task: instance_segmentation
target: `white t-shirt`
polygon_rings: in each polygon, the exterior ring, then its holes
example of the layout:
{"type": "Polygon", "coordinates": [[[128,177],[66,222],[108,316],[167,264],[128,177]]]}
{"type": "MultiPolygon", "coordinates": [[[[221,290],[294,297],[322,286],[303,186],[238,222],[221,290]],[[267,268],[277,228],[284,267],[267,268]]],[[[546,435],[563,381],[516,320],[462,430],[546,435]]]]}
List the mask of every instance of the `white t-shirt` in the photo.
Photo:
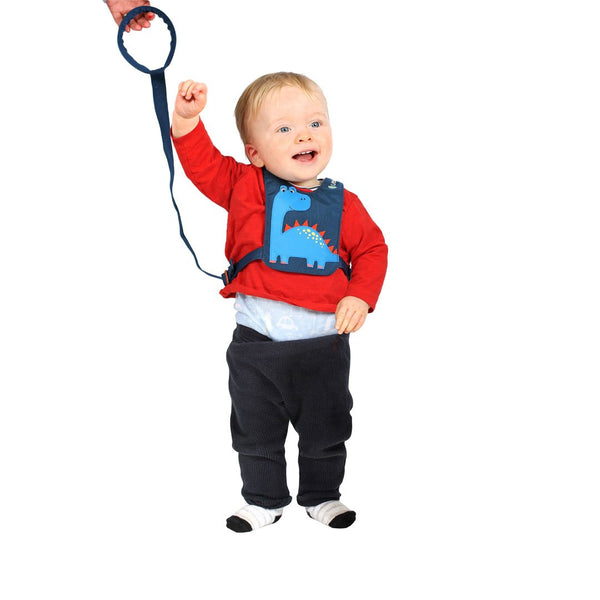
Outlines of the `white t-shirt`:
{"type": "Polygon", "coordinates": [[[237,293],[234,305],[237,323],[251,328],[275,341],[286,341],[313,338],[337,334],[335,327],[335,314],[331,313],[316,311],[278,301],[237,293]]]}

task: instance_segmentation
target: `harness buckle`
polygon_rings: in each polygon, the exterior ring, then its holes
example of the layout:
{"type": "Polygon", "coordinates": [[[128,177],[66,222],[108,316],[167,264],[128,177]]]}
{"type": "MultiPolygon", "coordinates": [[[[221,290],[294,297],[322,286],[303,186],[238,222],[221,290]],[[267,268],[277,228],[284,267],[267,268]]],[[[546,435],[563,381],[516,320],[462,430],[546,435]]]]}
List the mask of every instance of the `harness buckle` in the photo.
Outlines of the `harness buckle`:
{"type": "Polygon", "coordinates": [[[235,266],[233,260],[229,259],[229,266],[224,272],[221,277],[223,281],[225,286],[229,285],[235,276],[235,266]]]}

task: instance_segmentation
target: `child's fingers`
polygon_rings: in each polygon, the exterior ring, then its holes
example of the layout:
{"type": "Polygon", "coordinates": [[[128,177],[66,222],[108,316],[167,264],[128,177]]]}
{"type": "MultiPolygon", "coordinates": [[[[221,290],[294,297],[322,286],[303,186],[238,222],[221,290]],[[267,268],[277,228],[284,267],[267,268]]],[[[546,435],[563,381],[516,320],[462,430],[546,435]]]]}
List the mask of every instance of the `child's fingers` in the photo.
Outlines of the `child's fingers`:
{"type": "Polygon", "coordinates": [[[362,326],[366,320],[368,309],[368,305],[364,302],[358,299],[344,298],[338,305],[335,316],[335,327],[339,334],[350,333],[358,331],[362,326]]]}
{"type": "Polygon", "coordinates": [[[365,321],[365,316],[360,313],[355,313],[351,318],[345,333],[353,333],[357,331],[361,328],[365,321]]]}
{"type": "Polygon", "coordinates": [[[187,82],[187,84],[185,88],[185,91],[184,96],[186,100],[190,100],[192,97],[192,91],[194,83],[193,81],[189,81],[191,82],[187,82]]]}
{"type": "Polygon", "coordinates": [[[192,80],[188,80],[181,83],[179,87],[178,92],[182,97],[189,101],[193,99],[197,99],[201,94],[206,94],[207,89],[205,84],[196,82],[192,80]]]}
{"type": "Polygon", "coordinates": [[[178,95],[183,96],[185,96],[185,92],[186,86],[188,82],[186,81],[181,81],[178,87],[178,95]]]}
{"type": "Polygon", "coordinates": [[[354,312],[349,314],[342,325],[340,333],[352,333],[358,331],[364,322],[365,318],[358,312],[354,312]]]}
{"type": "Polygon", "coordinates": [[[366,320],[366,315],[364,314],[360,314],[356,324],[351,332],[355,332],[359,330],[364,324],[366,320]]]}
{"type": "Polygon", "coordinates": [[[343,307],[339,310],[340,314],[336,319],[336,328],[339,334],[348,333],[350,332],[354,324],[355,316],[353,312],[347,308],[343,307]]]}
{"type": "Polygon", "coordinates": [[[187,98],[189,91],[190,87],[195,83],[191,80],[182,81],[179,87],[179,93],[182,97],[187,98]]]}
{"type": "Polygon", "coordinates": [[[194,80],[186,80],[179,83],[173,114],[185,119],[190,119],[198,116],[206,106],[207,100],[207,88],[206,84],[193,81],[194,80]]]}
{"type": "Polygon", "coordinates": [[[345,322],[347,310],[345,307],[338,307],[336,314],[335,325],[335,329],[339,332],[337,333],[342,333],[343,327],[345,327],[345,322]]]}
{"type": "Polygon", "coordinates": [[[191,87],[190,92],[192,95],[194,99],[198,99],[201,95],[206,94],[207,90],[207,88],[205,84],[201,83],[193,83],[195,84],[191,87]]]}

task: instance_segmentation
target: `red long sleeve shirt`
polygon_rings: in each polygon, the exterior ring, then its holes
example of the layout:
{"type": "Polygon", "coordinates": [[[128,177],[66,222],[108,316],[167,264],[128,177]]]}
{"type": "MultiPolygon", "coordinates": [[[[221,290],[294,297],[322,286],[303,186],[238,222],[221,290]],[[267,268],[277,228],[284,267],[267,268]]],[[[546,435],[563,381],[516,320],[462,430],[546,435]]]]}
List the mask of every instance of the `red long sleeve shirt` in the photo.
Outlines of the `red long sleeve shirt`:
{"type": "MultiPolygon", "coordinates": [[[[387,247],[380,229],[373,221],[356,195],[345,189],[339,248],[339,254],[352,268],[352,276],[349,282],[341,269],[328,277],[276,271],[259,260],[252,262],[221,290],[220,294],[226,298],[234,297],[237,292],[280,301],[318,311],[335,312],[338,302],[345,296],[356,296],[369,303],[370,311],[374,309],[382,287],[387,267],[387,247]]],[[[201,122],[193,131],[179,138],[172,138],[185,174],[205,196],[228,211],[227,231],[225,253],[228,260],[238,261],[251,251],[263,245],[265,222],[265,194],[262,170],[252,165],[239,163],[231,157],[224,156],[216,149],[201,122]]],[[[310,189],[301,191],[310,195],[310,189]]]]}

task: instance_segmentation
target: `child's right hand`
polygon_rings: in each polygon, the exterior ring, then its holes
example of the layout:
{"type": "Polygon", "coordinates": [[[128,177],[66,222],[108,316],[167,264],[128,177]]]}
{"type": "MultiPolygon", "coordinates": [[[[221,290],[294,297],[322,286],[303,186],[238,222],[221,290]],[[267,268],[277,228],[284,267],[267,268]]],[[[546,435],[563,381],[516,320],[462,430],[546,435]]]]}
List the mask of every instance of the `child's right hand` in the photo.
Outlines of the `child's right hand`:
{"type": "Polygon", "coordinates": [[[191,119],[198,116],[206,106],[207,98],[207,84],[195,82],[191,80],[181,82],[179,86],[174,108],[174,115],[178,116],[184,119],[191,119]]]}

